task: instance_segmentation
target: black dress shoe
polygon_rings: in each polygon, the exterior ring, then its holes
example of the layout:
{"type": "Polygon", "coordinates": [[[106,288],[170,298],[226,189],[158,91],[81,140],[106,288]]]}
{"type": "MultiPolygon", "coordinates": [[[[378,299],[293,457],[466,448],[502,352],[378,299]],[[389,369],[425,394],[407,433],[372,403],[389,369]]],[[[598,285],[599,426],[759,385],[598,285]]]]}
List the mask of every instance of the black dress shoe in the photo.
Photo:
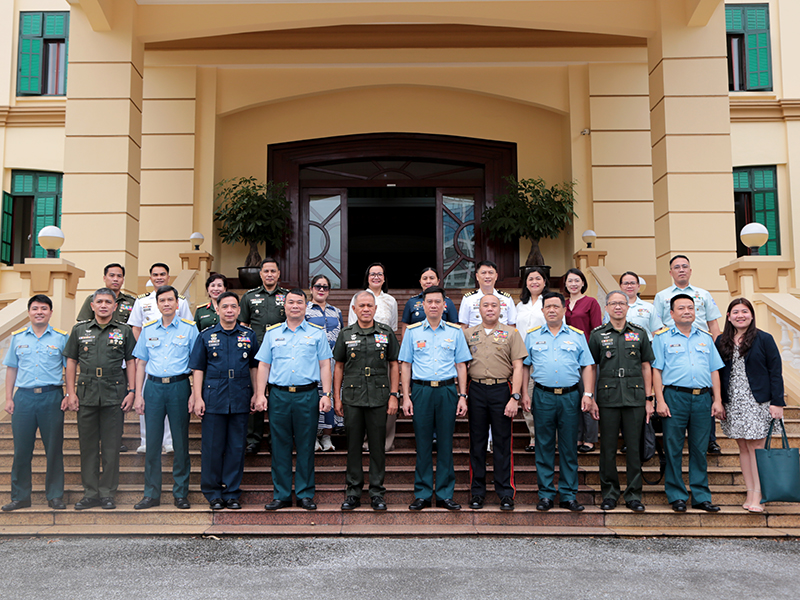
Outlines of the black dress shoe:
{"type": "Polygon", "coordinates": [[[473,495],[470,502],[469,507],[474,510],[483,509],[485,502],[485,497],[477,495],[473,495]]]}
{"type": "Polygon", "coordinates": [[[111,497],[104,497],[100,499],[100,508],[107,510],[111,510],[116,509],[116,505],[114,499],[111,497]]]}
{"type": "Polygon", "coordinates": [[[554,504],[553,500],[548,498],[541,498],[538,503],[536,507],[536,511],[547,511],[553,508],[554,504]]]}
{"type": "Polygon", "coordinates": [[[601,504],[600,507],[601,510],[606,511],[614,510],[617,505],[616,499],[608,497],[604,499],[601,504]]]}
{"type": "Polygon", "coordinates": [[[646,509],[642,502],[638,500],[626,501],[626,507],[631,510],[635,512],[644,512],[646,509]]]}
{"type": "Polygon", "coordinates": [[[65,504],[62,497],[58,497],[52,499],[48,501],[48,506],[55,510],[65,510],[66,508],[65,504]]]}
{"type": "Polygon", "coordinates": [[[712,455],[720,455],[721,453],[721,449],[717,442],[715,441],[710,441],[708,446],[707,453],[707,454],[712,455]]]}
{"type": "Polygon", "coordinates": [[[252,444],[247,444],[245,452],[249,455],[254,455],[258,453],[259,449],[259,444],[251,443],[252,444]]]}
{"type": "Polygon", "coordinates": [[[234,510],[239,510],[243,507],[239,499],[233,498],[225,501],[225,505],[227,509],[234,510]]]}
{"type": "Polygon", "coordinates": [[[353,510],[356,508],[361,506],[361,501],[359,497],[353,496],[347,496],[346,500],[341,504],[341,510],[346,511],[353,510]]]}
{"type": "Polygon", "coordinates": [[[226,504],[224,500],[220,498],[214,498],[209,503],[211,510],[221,510],[225,508],[226,504]]]}
{"type": "Polygon", "coordinates": [[[680,513],[686,512],[687,509],[685,500],[677,500],[671,503],[673,511],[678,512],[682,512],[680,513]]]}
{"type": "Polygon", "coordinates": [[[529,445],[525,447],[524,450],[527,453],[535,453],[535,445],[529,445]]]}
{"type": "Polygon", "coordinates": [[[13,501],[6,505],[2,506],[2,510],[7,512],[12,511],[23,508],[31,507],[31,502],[30,498],[25,500],[21,500],[13,501]]]}
{"type": "Polygon", "coordinates": [[[413,511],[420,511],[426,508],[431,506],[431,501],[428,499],[417,498],[409,505],[409,509],[413,511]]]}
{"type": "Polygon", "coordinates": [[[176,497],[174,500],[174,505],[179,509],[190,509],[191,506],[187,498],[183,497],[176,497]]]}
{"type": "Polygon", "coordinates": [[[436,503],[436,507],[454,511],[461,509],[461,505],[457,503],[451,499],[438,499],[437,497],[436,503]]]}
{"type": "Polygon", "coordinates": [[[594,451],[595,447],[593,445],[591,446],[587,444],[581,444],[577,449],[579,453],[589,453],[593,451],[594,451]]]}
{"type": "Polygon", "coordinates": [[[619,453],[622,454],[626,454],[627,452],[627,447],[628,446],[624,445],[620,448],[619,453]]]}
{"type": "Polygon", "coordinates": [[[305,510],[316,510],[317,506],[314,502],[312,498],[303,498],[297,500],[296,503],[297,507],[299,507],[305,510]]]}
{"type": "Polygon", "coordinates": [[[379,511],[383,511],[387,510],[387,504],[382,496],[373,496],[370,501],[372,509],[379,511]]]}
{"type": "Polygon", "coordinates": [[[291,500],[280,500],[274,499],[273,501],[265,505],[265,510],[272,511],[281,509],[289,507],[292,505],[291,500]]]}
{"type": "Polygon", "coordinates": [[[141,501],[134,505],[134,510],[148,509],[154,507],[160,506],[160,499],[145,496],[141,501]]]}
{"type": "Polygon", "coordinates": [[[75,510],[81,510],[90,509],[96,507],[100,507],[101,503],[99,498],[91,498],[85,497],[80,500],[74,506],[75,510]]]}
{"type": "Polygon", "coordinates": [[[705,501],[697,504],[692,504],[692,508],[695,509],[702,510],[708,512],[719,512],[721,507],[714,505],[709,501],[705,501]]]}
{"type": "Polygon", "coordinates": [[[559,506],[560,508],[569,510],[573,512],[579,512],[584,510],[584,506],[580,504],[575,499],[568,501],[560,501],[559,506]]]}
{"type": "Polygon", "coordinates": [[[120,452],[123,453],[128,452],[128,448],[126,445],[122,444],[120,447],[120,452]]]}
{"type": "Polygon", "coordinates": [[[510,511],[514,510],[515,503],[512,497],[508,496],[503,496],[500,501],[500,509],[504,511],[510,511]]]}

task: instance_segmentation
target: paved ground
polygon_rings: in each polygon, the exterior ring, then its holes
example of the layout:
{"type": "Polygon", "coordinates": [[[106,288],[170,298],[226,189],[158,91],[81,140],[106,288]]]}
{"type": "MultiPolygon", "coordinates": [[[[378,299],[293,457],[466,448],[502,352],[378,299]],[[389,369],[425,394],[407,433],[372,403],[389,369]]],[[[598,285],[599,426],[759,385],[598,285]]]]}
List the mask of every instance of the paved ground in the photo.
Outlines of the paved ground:
{"type": "Polygon", "coordinates": [[[540,598],[662,600],[797,599],[800,594],[800,541],[656,539],[635,540],[582,538],[576,539],[361,539],[163,538],[0,539],[0,596],[11,599],[47,600],[88,598],[151,600],[235,599],[390,600],[432,599],[527,600],[540,598]]]}

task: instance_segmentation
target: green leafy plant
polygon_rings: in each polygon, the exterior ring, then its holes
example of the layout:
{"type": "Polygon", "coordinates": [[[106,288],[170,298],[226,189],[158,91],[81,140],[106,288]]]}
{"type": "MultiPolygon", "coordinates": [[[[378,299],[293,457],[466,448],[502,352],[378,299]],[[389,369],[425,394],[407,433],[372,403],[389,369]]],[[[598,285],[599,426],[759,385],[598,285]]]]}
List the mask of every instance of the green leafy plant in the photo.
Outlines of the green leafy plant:
{"type": "Polygon", "coordinates": [[[574,188],[576,182],[565,182],[548,187],[542,178],[516,180],[516,176],[508,175],[503,178],[507,185],[507,191],[496,198],[494,206],[486,208],[482,215],[482,227],[492,239],[507,242],[518,242],[519,238],[527,238],[531,243],[531,249],[526,261],[526,265],[545,265],[539,246],[539,241],[544,238],[555,239],[566,226],[572,223],[573,218],[576,214],[574,210],[574,188]]]}
{"type": "Polygon", "coordinates": [[[218,230],[222,241],[228,244],[245,243],[249,244],[249,251],[244,267],[258,267],[262,259],[258,249],[258,244],[265,243],[267,253],[280,250],[292,229],[290,202],[286,197],[287,182],[259,182],[255,177],[242,177],[223,180],[218,183],[216,199],[218,206],[214,214],[215,220],[221,224],[218,230]]]}

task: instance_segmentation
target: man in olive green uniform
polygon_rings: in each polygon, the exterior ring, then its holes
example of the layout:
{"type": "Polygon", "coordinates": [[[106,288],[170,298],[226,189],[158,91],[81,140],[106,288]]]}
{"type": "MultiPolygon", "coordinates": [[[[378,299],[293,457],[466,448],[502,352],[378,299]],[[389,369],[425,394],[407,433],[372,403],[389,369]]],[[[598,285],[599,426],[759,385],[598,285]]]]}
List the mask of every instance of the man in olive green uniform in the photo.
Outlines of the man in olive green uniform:
{"type": "Polygon", "coordinates": [[[357,322],[341,330],[333,351],[335,362],[333,386],[334,408],[336,415],[344,417],[348,446],[346,481],[346,498],[341,510],[353,510],[359,506],[364,482],[362,463],[362,441],[366,432],[370,452],[369,475],[369,490],[371,505],[374,510],[386,510],[384,481],[385,475],[385,441],[387,416],[396,414],[398,406],[399,367],[398,363],[399,343],[390,326],[374,321],[376,307],[374,295],[367,290],[356,295],[354,302],[357,322]]]}
{"type": "MultiPolygon", "coordinates": [[[[260,270],[262,286],[250,290],[242,296],[240,322],[250,327],[254,332],[260,345],[263,339],[266,328],[286,320],[284,302],[289,291],[279,286],[280,276],[280,269],[277,259],[268,257],[261,261],[260,270]]],[[[248,422],[248,427],[246,453],[255,455],[259,450],[264,433],[264,412],[259,411],[250,415],[248,422]]]]}
{"type": "Polygon", "coordinates": [[[610,321],[594,329],[590,334],[589,347],[597,366],[597,403],[599,408],[600,450],[599,473],[603,498],[601,510],[613,510],[621,494],[616,462],[617,441],[621,425],[626,446],[627,486],[623,496],[627,507],[635,512],[643,512],[645,508],[641,501],[642,487],[642,472],[640,449],[643,421],[649,419],[654,410],[652,391],[651,366],[654,356],[647,330],[626,320],[628,308],[627,297],[622,291],[614,291],[607,295],[606,308],[610,321]]]}
{"type": "Polygon", "coordinates": [[[105,509],[116,509],[114,498],[119,483],[119,458],[124,412],[129,411],[133,405],[135,384],[132,359],[135,340],[130,326],[112,320],[117,302],[113,291],[102,287],[92,295],[91,307],[95,318],[79,322],[74,326],[63,353],[67,359],[66,380],[70,410],[78,411],[77,420],[81,460],[81,476],[85,496],[75,504],[76,511],[100,506],[105,509]],[[80,375],[76,378],[78,365],[80,365],[80,375]],[[123,369],[124,360],[128,368],[123,369]]]}
{"type": "MultiPolygon", "coordinates": [[[[104,287],[113,291],[116,296],[117,302],[112,319],[121,323],[127,323],[129,317],[133,308],[136,298],[121,291],[124,282],[125,274],[125,270],[123,266],[117,263],[113,263],[105,266],[103,275],[104,287]]],[[[94,313],[91,307],[92,297],[90,294],[86,299],[77,316],[77,321],[86,321],[90,320],[94,317],[94,313]]]]}

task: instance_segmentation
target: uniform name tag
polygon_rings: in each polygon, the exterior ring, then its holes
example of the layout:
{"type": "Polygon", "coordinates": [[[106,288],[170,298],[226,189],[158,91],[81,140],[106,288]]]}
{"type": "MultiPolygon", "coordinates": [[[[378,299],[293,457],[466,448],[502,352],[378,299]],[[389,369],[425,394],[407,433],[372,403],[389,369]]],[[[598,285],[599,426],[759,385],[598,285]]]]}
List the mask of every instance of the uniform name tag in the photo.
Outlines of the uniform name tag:
{"type": "Polygon", "coordinates": [[[629,332],[624,334],[624,340],[628,342],[639,341],[639,333],[629,332]]]}

